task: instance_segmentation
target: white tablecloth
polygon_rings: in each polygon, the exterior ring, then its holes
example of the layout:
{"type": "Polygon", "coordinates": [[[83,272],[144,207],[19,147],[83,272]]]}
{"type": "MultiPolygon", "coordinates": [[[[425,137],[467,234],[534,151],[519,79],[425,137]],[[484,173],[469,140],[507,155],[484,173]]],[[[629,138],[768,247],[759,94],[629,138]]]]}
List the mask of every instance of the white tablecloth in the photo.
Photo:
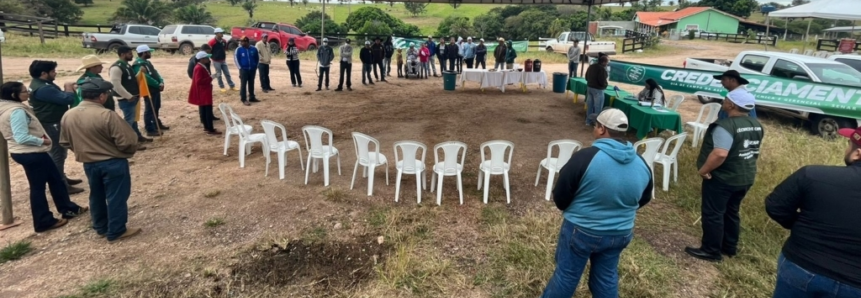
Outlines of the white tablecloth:
{"type": "Polygon", "coordinates": [[[479,82],[482,90],[488,87],[498,87],[503,93],[507,84],[539,84],[542,88],[546,87],[547,81],[546,75],[543,71],[539,72],[498,71],[491,72],[487,70],[479,69],[464,69],[461,74],[460,82],[462,87],[466,81],[479,82]]]}

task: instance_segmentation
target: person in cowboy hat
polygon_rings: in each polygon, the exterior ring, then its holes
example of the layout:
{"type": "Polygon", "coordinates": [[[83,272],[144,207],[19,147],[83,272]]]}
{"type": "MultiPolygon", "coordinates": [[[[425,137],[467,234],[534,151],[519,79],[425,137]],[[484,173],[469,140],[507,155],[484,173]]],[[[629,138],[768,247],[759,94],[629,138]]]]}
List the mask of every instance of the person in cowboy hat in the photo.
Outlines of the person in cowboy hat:
{"type": "MultiPolygon", "coordinates": [[[[720,81],[722,85],[727,91],[722,93],[725,101],[731,94],[735,96],[740,96],[743,94],[750,94],[751,98],[753,96],[743,85],[749,84],[749,81],[743,78],[737,70],[729,70],[720,75],[714,75],[713,78],[720,81]]],[[[724,119],[729,117],[728,113],[722,110],[718,113],[718,119],[724,119]]],[[[749,111],[749,117],[756,118],[755,108],[749,111]]]]}
{"type": "MultiPolygon", "coordinates": [[[[102,61],[95,55],[87,55],[82,58],[82,64],[75,70],[78,71],[84,70],[84,73],[80,76],[76,82],[78,86],[76,93],[77,97],[74,103],[71,107],[75,107],[82,101],[80,85],[90,78],[94,78],[103,79],[101,75],[100,75],[103,70],[103,65],[108,63],[102,61]]],[[[108,98],[104,104],[104,107],[112,111],[115,111],[115,102],[113,98],[108,98]]]]}

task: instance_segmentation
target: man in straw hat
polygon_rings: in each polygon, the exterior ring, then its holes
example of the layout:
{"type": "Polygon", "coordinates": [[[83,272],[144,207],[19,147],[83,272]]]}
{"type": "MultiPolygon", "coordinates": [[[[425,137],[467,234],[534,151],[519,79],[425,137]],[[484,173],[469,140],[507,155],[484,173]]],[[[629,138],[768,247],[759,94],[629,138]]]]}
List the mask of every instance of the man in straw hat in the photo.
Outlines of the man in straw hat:
{"type": "Polygon", "coordinates": [[[494,69],[499,70],[503,70],[505,67],[505,58],[507,51],[507,47],[504,38],[500,37],[498,40],[498,44],[494,51],[495,64],[494,69]]]}
{"type": "MultiPolygon", "coordinates": [[[[87,55],[82,58],[82,64],[78,67],[76,71],[84,70],[84,72],[78,79],[76,83],[79,86],[88,79],[103,79],[100,74],[103,70],[103,65],[107,63],[102,61],[95,55],[87,55]]],[[[115,111],[115,102],[112,98],[108,98],[103,106],[111,111],[115,111]]],[[[73,107],[77,106],[82,100],[80,86],[77,89],[77,98],[72,106],[73,107]]]]}
{"type": "Polygon", "coordinates": [[[131,179],[128,159],[136,153],[138,146],[137,135],[116,113],[104,110],[102,105],[111,95],[111,90],[115,88],[111,83],[98,79],[90,79],[79,86],[84,99],[82,103],[65,114],[61,121],[62,133],[58,145],[73,150],[77,161],[83,163],[90,187],[89,204],[93,228],[99,236],[105,237],[110,242],[124,239],[138,234],[141,228],[126,228],[128,214],[127,201],[131,192],[131,179]]]}

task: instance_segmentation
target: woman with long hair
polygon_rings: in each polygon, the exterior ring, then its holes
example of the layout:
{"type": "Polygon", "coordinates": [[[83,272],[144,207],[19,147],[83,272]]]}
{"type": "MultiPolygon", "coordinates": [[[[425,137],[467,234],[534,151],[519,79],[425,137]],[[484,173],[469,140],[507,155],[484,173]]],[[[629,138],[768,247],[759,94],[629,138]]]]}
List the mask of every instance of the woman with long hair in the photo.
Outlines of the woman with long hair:
{"type": "Polygon", "coordinates": [[[657,83],[654,79],[650,78],[646,80],[644,89],[638,93],[638,101],[646,101],[651,102],[656,105],[664,106],[664,101],[665,95],[663,90],[657,83]]]}
{"type": "Polygon", "coordinates": [[[0,86],[0,130],[7,142],[11,158],[23,167],[29,183],[30,193],[30,202],[35,232],[42,232],[61,227],[68,223],[67,219],[76,217],[86,212],[90,208],[79,206],[70,200],[64,179],[48,153],[52,146],[61,146],[57,144],[53,144],[36,117],[31,107],[23,103],[29,99],[30,93],[27,87],[21,82],[8,82],[0,86]],[[46,195],[46,183],[50,192],[55,205],[62,217],[56,220],[49,208],[46,195]]]}

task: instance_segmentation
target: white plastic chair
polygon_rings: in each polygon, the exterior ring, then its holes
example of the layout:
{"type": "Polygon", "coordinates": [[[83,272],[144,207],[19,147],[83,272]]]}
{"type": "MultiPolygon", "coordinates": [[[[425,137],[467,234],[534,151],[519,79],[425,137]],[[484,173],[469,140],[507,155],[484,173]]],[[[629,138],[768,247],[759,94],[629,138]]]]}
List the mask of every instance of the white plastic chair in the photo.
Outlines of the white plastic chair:
{"type": "Polygon", "coordinates": [[[712,122],[716,121],[721,108],[721,104],[717,103],[709,103],[702,106],[697,117],[696,121],[690,122],[686,122],[685,126],[690,126],[693,130],[692,147],[695,148],[697,147],[700,140],[704,135],[708,127],[712,122]]]}
{"type": "Polygon", "coordinates": [[[234,113],[232,107],[226,103],[222,103],[218,106],[222,116],[222,120],[225,124],[224,138],[225,136],[224,145],[224,151],[223,155],[228,156],[227,151],[229,147],[230,143],[230,137],[234,135],[238,136],[241,129],[249,133],[253,130],[252,126],[248,125],[239,126],[235,126],[232,119],[229,115],[234,113]]]}
{"type": "Polygon", "coordinates": [[[308,154],[307,162],[310,166],[305,169],[305,183],[307,186],[309,173],[313,164],[313,171],[315,174],[318,170],[318,162],[322,159],[324,178],[324,186],[329,186],[329,159],[332,157],[337,157],[337,163],[338,175],[341,175],[340,157],[338,149],[333,146],[333,136],[332,131],[326,128],[318,126],[309,125],[302,128],[308,154]],[[323,144],[323,134],[328,134],[328,143],[323,144]]]}
{"type": "Polygon", "coordinates": [[[361,133],[353,132],[352,136],[357,157],[351,182],[351,189],[353,189],[357,170],[359,165],[363,166],[363,177],[368,177],[368,196],[371,196],[373,192],[374,171],[376,167],[385,165],[386,179],[386,185],[389,185],[388,172],[388,165],[386,157],[383,154],[379,153],[380,145],[379,141],[377,139],[361,133]],[[375,148],[373,152],[370,151],[370,144],[373,143],[375,148]]]}
{"type": "Polygon", "coordinates": [[[663,145],[660,153],[655,157],[654,162],[663,166],[663,190],[668,192],[669,180],[670,176],[669,167],[673,167],[674,182],[677,182],[678,176],[678,168],[677,155],[687,136],[686,132],[671,137],[666,140],[663,145]],[[668,147],[675,142],[671,152],[667,154],[668,147]]]}
{"type": "Polygon", "coordinates": [[[661,149],[661,146],[664,142],[664,138],[659,137],[652,138],[641,140],[633,144],[634,150],[638,150],[640,146],[644,146],[645,150],[641,155],[648,165],[650,169],[654,172],[653,165],[654,162],[659,150],[661,149]]]}
{"type": "Polygon", "coordinates": [[[790,50],[789,53],[792,54],[798,54],[799,52],[800,51],[796,48],[794,48],[790,50]]]}
{"type": "Polygon", "coordinates": [[[301,148],[298,142],[290,140],[287,137],[286,128],[282,125],[276,122],[268,120],[262,120],[261,123],[269,145],[270,152],[274,152],[278,155],[279,179],[285,179],[286,153],[293,150],[298,150],[301,169],[304,169],[304,164],[302,160],[302,155],[301,148]],[[283,141],[278,141],[276,129],[280,130],[281,140],[283,141]]]}
{"type": "Polygon", "coordinates": [[[674,95],[669,98],[669,102],[665,103],[668,107],[670,110],[677,111],[681,104],[685,99],[686,98],[682,95],[674,95]]]}
{"type": "Polygon", "coordinates": [[[431,193],[436,185],[437,197],[437,205],[441,205],[441,201],[443,178],[447,176],[457,176],[457,185],[461,206],[463,203],[462,175],[467,147],[465,143],[454,141],[450,141],[434,145],[434,159],[433,172],[431,182],[431,193]],[[442,163],[439,162],[439,151],[443,150],[444,159],[442,163]],[[458,156],[461,157],[458,163],[458,156]],[[440,176],[437,183],[437,176],[440,176]]]}
{"type": "Polygon", "coordinates": [[[535,184],[537,187],[540,180],[542,169],[543,168],[548,170],[548,174],[545,198],[548,202],[550,199],[556,173],[558,173],[574,153],[582,148],[582,144],[576,140],[564,139],[550,142],[547,149],[547,156],[539,164],[535,184]],[[552,153],[554,147],[558,147],[558,153],[556,157],[553,157],[552,153]]]}
{"type": "Polygon", "coordinates": [[[421,198],[422,190],[427,188],[425,169],[425,161],[427,146],[422,143],[414,141],[400,141],[394,143],[394,156],[396,163],[396,185],[395,202],[398,202],[402,174],[416,175],[417,203],[421,204],[421,198]],[[420,149],[420,159],[415,158],[419,153],[420,149]],[[399,148],[401,153],[399,155],[399,148]]]}
{"type": "MultiPolygon", "coordinates": [[[[239,146],[239,153],[240,167],[245,168],[245,156],[250,155],[253,143],[260,143],[266,162],[265,176],[268,176],[268,169],[271,162],[270,153],[270,147],[266,135],[263,133],[252,133],[248,130],[242,129],[238,130],[240,139],[239,146]]],[[[234,113],[230,113],[230,117],[236,127],[246,127],[241,118],[241,117],[234,113]]]]}
{"type": "Polygon", "coordinates": [[[491,175],[503,175],[504,179],[504,187],[506,191],[506,195],[507,203],[510,204],[510,196],[509,173],[514,146],[513,142],[501,140],[495,140],[486,142],[481,144],[481,160],[478,177],[478,190],[482,189],[482,180],[483,178],[484,190],[483,203],[488,204],[489,183],[491,175]],[[490,159],[486,159],[485,152],[486,148],[490,150],[490,159]]]}
{"type": "Polygon", "coordinates": [[[808,49],[804,51],[803,55],[808,56],[812,56],[814,52],[814,50],[810,49],[808,49]]]}

